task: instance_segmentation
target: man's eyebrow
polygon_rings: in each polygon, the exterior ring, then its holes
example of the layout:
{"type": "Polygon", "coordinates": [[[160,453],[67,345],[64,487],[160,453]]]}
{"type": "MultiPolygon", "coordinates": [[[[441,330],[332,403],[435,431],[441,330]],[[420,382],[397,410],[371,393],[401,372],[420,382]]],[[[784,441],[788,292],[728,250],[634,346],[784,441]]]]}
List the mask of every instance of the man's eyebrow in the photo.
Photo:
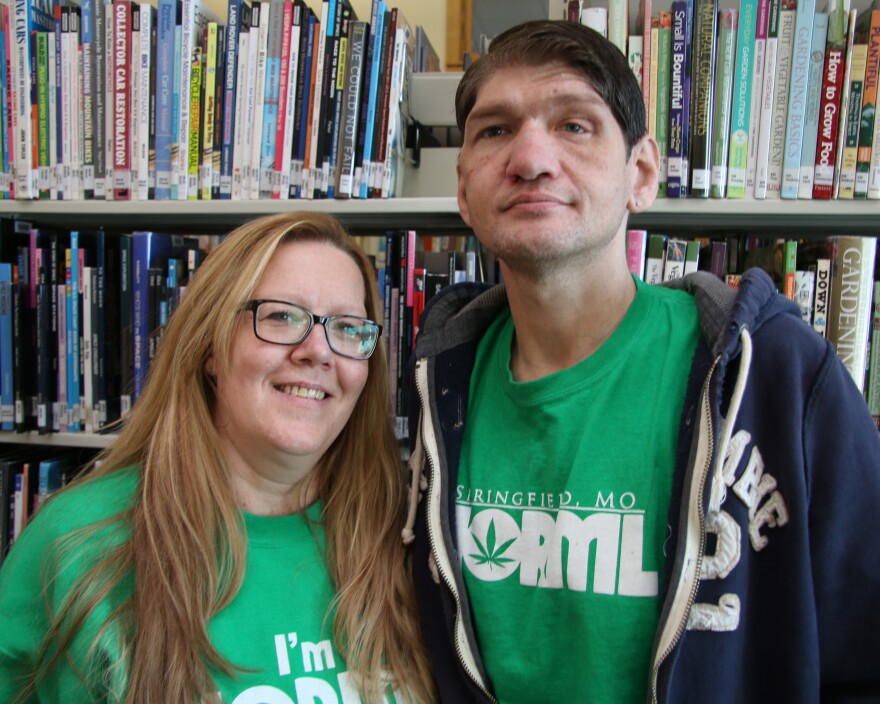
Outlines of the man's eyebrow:
{"type": "MultiPolygon", "coordinates": [[[[575,95],[565,94],[555,97],[552,101],[552,109],[593,111],[609,107],[599,94],[591,93],[586,95],[575,95]]],[[[517,110],[516,105],[511,101],[500,99],[496,101],[473,108],[466,120],[490,121],[504,118],[517,110]]]]}

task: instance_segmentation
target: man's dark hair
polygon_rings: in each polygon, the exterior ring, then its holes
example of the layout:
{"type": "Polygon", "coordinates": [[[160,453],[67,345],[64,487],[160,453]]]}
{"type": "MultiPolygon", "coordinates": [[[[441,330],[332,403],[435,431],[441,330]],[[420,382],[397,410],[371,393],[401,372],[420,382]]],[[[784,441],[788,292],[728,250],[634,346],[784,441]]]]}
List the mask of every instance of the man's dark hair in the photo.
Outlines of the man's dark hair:
{"type": "Polygon", "coordinates": [[[468,68],[458,86],[455,101],[457,125],[463,134],[467,118],[474,106],[479,91],[484,82],[498,70],[515,66],[545,65],[549,63],[558,63],[568,66],[582,74],[606,103],[622,130],[628,154],[639,139],[646,134],[646,115],[643,97],[637,80],[625,57],[617,47],[592,29],[574,22],[564,21],[539,20],[520,24],[500,34],[491,41],[488,53],[477,60],[468,68]]]}

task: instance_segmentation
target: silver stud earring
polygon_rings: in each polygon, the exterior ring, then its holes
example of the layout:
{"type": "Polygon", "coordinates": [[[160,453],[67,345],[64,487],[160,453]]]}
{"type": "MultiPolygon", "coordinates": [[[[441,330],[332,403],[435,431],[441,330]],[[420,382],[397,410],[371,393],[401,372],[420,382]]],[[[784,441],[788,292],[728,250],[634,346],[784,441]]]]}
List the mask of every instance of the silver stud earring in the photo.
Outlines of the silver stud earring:
{"type": "Polygon", "coordinates": [[[638,208],[641,207],[641,202],[640,200],[636,200],[635,202],[635,206],[638,208]]]}

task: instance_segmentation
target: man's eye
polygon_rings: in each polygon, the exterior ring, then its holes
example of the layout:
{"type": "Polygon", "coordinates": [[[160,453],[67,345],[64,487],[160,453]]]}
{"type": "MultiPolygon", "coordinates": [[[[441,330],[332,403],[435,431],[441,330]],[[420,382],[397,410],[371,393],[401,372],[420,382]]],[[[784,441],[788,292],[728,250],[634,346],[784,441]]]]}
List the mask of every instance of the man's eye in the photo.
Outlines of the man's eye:
{"type": "Polygon", "coordinates": [[[483,129],[480,134],[484,137],[493,137],[500,136],[504,132],[503,128],[497,126],[494,126],[483,129]]]}
{"type": "Polygon", "coordinates": [[[563,130],[569,133],[576,134],[581,134],[586,133],[586,129],[581,124],[575,123],[567,123],[562,126],[563,130]]]}

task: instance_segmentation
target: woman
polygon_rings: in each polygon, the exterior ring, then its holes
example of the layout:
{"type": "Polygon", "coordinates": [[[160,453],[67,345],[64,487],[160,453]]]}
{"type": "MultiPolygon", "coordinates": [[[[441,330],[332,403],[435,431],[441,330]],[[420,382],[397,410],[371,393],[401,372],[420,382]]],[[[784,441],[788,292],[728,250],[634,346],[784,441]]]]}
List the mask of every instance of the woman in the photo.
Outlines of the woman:
{"type": "Polygon", "coordinates": [[[403,485],[399,452],[389,421],[386,360],[378,324],[380,310],[371,265],[336,220],[320,214],[296,213],[259,219],[241,226],[204,260],[165,332],[146,386],[112,447],[105,451],[86,476],[48,502],[9,553],[0,577],[0,701],[285,704],[306,701],[378,701],[393,686],[398,700],[430,701],[434,694],[401,542],[403,485]]]}

